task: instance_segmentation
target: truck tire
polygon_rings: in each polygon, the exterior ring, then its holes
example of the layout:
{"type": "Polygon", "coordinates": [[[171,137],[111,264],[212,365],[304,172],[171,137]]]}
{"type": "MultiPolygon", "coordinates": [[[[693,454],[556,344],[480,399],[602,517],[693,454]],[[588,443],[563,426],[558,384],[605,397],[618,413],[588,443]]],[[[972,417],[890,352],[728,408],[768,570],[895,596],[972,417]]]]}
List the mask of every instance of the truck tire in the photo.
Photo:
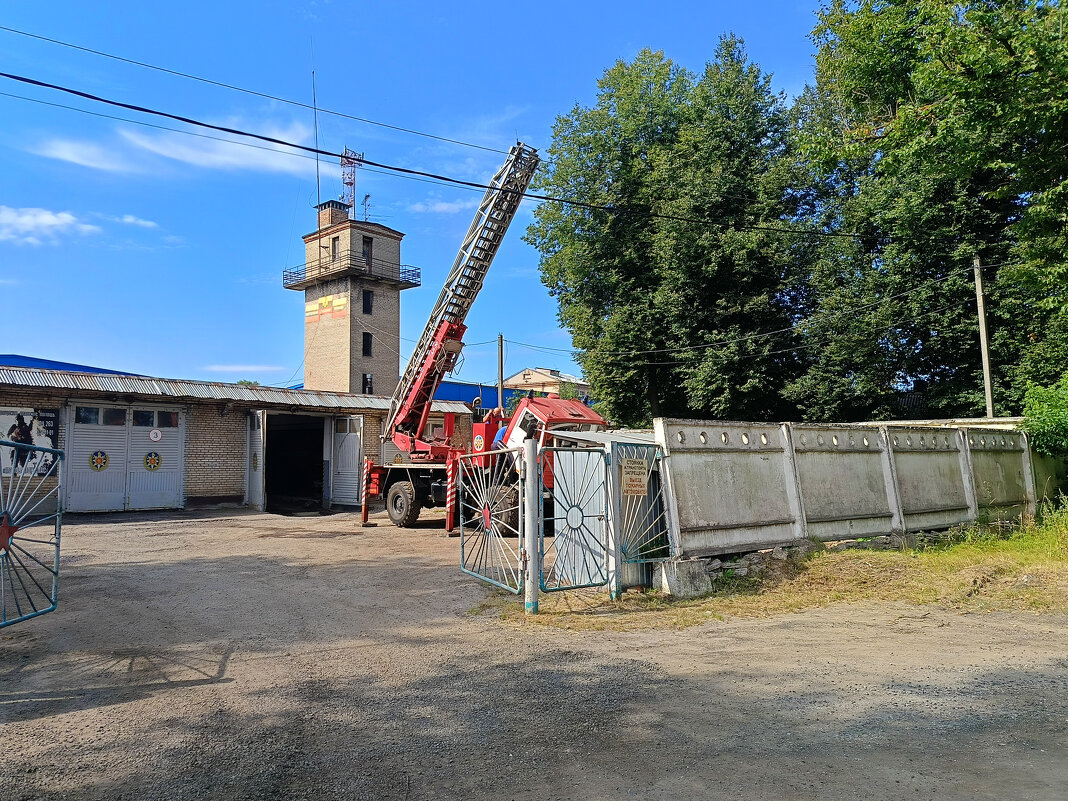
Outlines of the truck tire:
{"type": "Polygon", "coordinates": [[[416,501],[414,484],[409,481],[399,481],[390,486],[387,494],[386,505],[389,518],[394,525],[405,528],[414,526],[419,516],[420,508],[416,501]]]}

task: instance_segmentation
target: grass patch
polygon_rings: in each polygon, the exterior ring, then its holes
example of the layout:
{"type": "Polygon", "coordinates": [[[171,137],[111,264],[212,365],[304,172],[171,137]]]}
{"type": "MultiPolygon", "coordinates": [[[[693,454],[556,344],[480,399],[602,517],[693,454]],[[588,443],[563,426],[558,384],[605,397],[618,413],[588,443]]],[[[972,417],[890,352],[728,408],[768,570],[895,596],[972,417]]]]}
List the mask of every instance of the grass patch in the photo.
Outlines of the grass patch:
{"type": "Polygon", "coordinates": [[[503,618],[577,630],[669,628],[685,628],[713,619],[767,617],[844,603],[881,601],[928,605],[966,612],[1021,610],[1037,612],[1068,612],[1068,501],[1042,510],[1041,519],[1012,526],[974,525],[938,536],[921,537],[918,547],[902,550],[853,550],[816,552],[803,562],[778,562],[761,578],[720,578],[710,594],[695,599],[676,599],[654,591],[629,591],[615,602],[598,590],[542,594],[540,615],[527,618],[511,598],[492,597],[471,612],[475,614],[496,614],[503,618]]]}

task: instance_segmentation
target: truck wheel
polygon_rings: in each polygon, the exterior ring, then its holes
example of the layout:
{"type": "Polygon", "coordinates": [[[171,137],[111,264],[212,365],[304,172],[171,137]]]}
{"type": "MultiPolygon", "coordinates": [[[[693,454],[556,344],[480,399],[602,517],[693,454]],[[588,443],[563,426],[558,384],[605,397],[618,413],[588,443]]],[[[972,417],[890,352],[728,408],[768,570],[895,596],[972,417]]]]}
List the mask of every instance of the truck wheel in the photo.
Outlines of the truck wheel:
{"type": "Polygon", "coordinates": [[[394,525],[401,527],[412,527],[418,519],[420,508],[415,499],[415,489],[411,481],[399,481],[392,485],[387,494],[386,505],[389,518],[394,525]]]}

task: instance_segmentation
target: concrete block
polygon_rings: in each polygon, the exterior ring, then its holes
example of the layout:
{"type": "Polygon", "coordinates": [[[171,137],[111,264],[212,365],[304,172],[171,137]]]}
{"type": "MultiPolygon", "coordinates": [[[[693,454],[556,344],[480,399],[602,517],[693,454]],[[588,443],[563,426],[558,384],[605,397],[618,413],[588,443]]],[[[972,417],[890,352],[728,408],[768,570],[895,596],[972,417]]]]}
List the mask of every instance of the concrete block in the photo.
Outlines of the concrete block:
{"type": "Polygon", "coordinates": [[[657,563],[654,571],[653,586],[665,594],[677,597],[695,597],[712,591],[712,580],[709,575],[706,561],[695,559],[693,560],[680,560],[657,563]]]}

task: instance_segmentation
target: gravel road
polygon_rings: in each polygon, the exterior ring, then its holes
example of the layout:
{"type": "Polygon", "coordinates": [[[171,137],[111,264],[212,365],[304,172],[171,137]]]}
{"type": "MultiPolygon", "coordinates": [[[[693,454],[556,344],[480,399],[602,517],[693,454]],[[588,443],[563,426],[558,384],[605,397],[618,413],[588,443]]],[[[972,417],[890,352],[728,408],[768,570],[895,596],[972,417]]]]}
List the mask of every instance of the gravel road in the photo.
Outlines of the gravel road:
{"type": "Polygon", "coordinates": [[[0,633],[0,799],[573,799],[1068,799],[1068,618],[1022,614],[959,615],[932,607],[844,606],[762,620],[715,621],[683,631],[577,633],[471,614],[488,590],[457,570],[458,546],[435,521],[416,531],[358,527],[357,515],[298,518],[233,512],[73,518],[65,525],[60,609],[0,633]]]}

